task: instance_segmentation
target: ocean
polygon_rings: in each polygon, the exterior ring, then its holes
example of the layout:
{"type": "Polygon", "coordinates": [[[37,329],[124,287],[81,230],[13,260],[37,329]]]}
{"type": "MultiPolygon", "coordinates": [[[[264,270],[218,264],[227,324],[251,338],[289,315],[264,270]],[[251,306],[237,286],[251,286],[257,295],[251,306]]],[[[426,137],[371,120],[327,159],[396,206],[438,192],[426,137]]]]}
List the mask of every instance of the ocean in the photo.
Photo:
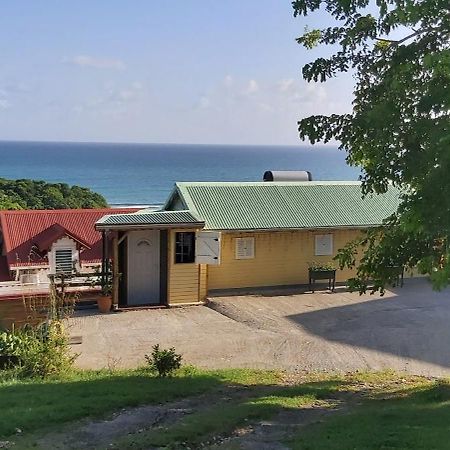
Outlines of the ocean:
{"type": "Polygon", "coordinates": [[[345,154],[334,147],[288,146],[239,146],[217,145],[141,144],[89,143],[9,142],[2,141],[0,145],[0,177],[12,179],[28,178],[43,180],[49,182],[61,182],[87,187],[103,195],[110,205],[144,205],[159,206],[164,202],[176,181],[261,181],[265,170],[310,170],[314,180],[357,180],[360,171],[345,164],[345,154]]]}

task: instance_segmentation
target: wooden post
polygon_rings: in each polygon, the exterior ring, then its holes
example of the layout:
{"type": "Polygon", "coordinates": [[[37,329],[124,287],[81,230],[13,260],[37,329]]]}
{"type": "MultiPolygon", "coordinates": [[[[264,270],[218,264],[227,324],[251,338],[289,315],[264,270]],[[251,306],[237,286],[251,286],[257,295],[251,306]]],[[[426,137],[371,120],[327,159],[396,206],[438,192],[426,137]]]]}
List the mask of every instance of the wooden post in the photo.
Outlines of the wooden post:
{"type": "Polygon", "coordinates": [[[112,278],[113,283],[112,298],[113,309],[115,310],[118,309],[119,301],[119,276],[120,278],[119,269],[119,260],[118,262],[119,257],[118,244],[119,246],[118,234],[119,233],[115,232],[113,237],[112,244],[112,278]]]}
{"type": "Polygon", "coordinates": [[[106,235],[106,231],[102,229],[102,258],[101,277],[101,282],[102,286],[104,285],[106,281],[105,277],[106,269],[106,257],[107,249],[106,251],[107,246],[106,235]]]}

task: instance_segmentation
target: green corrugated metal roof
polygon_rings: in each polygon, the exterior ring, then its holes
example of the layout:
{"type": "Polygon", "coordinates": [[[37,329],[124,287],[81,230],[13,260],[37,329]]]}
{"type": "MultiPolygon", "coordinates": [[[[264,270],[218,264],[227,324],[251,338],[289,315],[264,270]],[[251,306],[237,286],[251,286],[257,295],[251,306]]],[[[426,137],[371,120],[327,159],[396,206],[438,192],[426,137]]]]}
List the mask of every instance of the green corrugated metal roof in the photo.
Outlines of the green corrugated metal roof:
{"type": "Polygon", "coordinates": [[[176,190],[189,210],[205,221],[205,229],[226,230],[283,229],[346,227],[364,227],[378,225],[387,217],[396,211],[399,201],[399,190],[391,187],[386,194],[366,196],[363,200],[360,182],[226,182],[216,183],[208,182],[176,183],[176,190]]]}
{"type": "Polygon", "coordinates": [[[109,226],[116,227],[121,226],[130,227],[135,226],[156,225],[194,225],[203,226],[203,222],[190,211],[185,211],[160,211],[146,212],[144,213],[138,212],[126,214],[115,214],[105,216],[96,223],[97,228],[106,228],[109,226]]]}

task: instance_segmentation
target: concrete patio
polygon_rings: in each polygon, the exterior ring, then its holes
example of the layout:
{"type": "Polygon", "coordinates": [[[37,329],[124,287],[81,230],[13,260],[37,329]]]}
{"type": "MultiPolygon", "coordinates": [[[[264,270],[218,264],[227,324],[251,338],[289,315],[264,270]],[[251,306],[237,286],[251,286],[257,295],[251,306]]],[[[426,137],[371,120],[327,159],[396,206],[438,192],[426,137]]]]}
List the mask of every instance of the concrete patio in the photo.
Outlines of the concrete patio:
{"type": "Polygon", "coordinates": [[[115,367],[131,367],[144,364],[144,355],[150,352],[152,345],[159,343],[164,347],[173,346],[183,354],[185,363],[211,368],[240,367],[283,369],[292,371],[309,370],[344,371],[360,369],[393,369],[434,376],[450,375],[450,290],[435,293],[425,279],[406,279],[404,287],[387,292],[385,296],[351,294],[341,288],[335,293],[322,292],[304,293],[294,288],[261,291],[243,295],[213,297],[209,306],[117,312],[106,315],[84,312],[71,319],[71,335],[83,341],[72,348],[79,354],[78,366],[88,368],[115,367]]]}

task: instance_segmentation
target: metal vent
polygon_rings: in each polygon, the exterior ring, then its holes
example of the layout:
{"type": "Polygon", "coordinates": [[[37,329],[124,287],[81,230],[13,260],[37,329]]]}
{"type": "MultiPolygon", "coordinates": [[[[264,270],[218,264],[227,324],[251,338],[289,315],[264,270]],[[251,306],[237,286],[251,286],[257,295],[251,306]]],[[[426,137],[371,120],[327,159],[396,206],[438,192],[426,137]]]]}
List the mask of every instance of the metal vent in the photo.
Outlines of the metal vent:
{"type": "Polygon", "coordinates": [[[62,273],[69,274],[73,272],[73,268],[72,251],[71,249],[57,249],[55,252],[55,261],[56,273],[62,273]]]}

